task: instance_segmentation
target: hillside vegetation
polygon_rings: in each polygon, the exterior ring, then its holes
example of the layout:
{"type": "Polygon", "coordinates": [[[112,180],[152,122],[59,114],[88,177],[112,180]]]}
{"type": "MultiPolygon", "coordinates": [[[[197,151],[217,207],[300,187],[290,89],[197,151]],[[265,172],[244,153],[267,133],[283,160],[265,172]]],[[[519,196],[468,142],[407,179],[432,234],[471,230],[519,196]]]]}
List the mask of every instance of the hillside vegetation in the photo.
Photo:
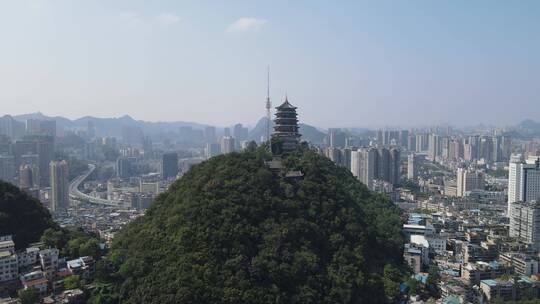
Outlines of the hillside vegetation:
{"type": "Polygon", "coordinates": [[[0,236],[5,235],[13,235],[13,239],[17,248],[24,248],[30,243],[39,241],[42,234],[47,228],[56,229],[59,227],[54,223],[48,210],[37,200],[33,198],[23,191],[13,185],[0,180],[0,236]]]}
{"type": "Polygon", "coordinates": [[[284,159],[284,165],[290,170],[301,170],[305,176],[300,179],[284,178],[269,170],[264,162],[270,157],[262,148],[215,157],[194,167],[157,199],[145,215],[127,225],[115,238],[108,258],[113,275],[106,279],[117,294],[108,298],[119,298],[122,303],[390,303],[395,301],[401,276],[403,240],[399,210],[387,199],[370,192],[347,171],[304,146],[296,153],[284,159]]]}

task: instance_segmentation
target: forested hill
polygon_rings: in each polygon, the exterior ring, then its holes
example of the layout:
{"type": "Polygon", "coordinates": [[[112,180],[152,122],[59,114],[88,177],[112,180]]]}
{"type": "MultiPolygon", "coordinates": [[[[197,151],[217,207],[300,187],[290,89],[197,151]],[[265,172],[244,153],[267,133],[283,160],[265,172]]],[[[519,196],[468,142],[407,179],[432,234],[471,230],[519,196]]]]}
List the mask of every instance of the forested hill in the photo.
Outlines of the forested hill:
{"type": "Polygon", "coordinates": [[[59,228],[52,219],[50,214],[46,208],[38,201],[12,184],[7,183],[0,180],[0,236],[7,235],[13,235],[13,239],[17,248],[24,248],[30,243],[39,241],[42,234],[47,228],[59,228]]]}
{"type": "Polygon", "coordinates": [[[399,210],[387,199],[370,192],[347,171],[304,146],[299,152],[286,158],[284,162],[287,168],[303,171],[305,177],[297,180],[280,177],[268,169],[263,162],[269,157],[263,149],[259,149],[219,156],[194,167],[157,200],[144,216],[127,225],[115,238],[109,258],[114,274],[108,278],[123,303],[393,303],[396,299],[399,281],[403,272],[402,255],[403,240],[399,210]]]}

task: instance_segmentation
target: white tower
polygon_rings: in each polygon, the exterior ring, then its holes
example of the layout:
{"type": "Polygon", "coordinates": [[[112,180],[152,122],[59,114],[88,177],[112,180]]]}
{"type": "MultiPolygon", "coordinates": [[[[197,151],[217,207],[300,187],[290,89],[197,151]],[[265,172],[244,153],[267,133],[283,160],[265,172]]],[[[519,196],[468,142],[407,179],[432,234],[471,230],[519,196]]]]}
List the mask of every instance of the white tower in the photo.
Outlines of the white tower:
{"type": "Polygon", "coordinates": [[[269,141],[270,139],[270,133],[271,113],[271,103],[269,95],[270,75],[269,65],[267,68],[267,89],[266,108],[266,112],[267,116],[266,123],[266,140],[269,141]]]}

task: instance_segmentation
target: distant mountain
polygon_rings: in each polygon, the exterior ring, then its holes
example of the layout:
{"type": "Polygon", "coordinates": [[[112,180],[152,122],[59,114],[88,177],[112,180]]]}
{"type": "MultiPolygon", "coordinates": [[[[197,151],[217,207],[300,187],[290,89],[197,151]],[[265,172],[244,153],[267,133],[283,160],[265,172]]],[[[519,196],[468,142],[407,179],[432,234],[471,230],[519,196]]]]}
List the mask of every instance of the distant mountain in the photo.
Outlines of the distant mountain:
{"type": "MultiPolygon", "coordinates": [[[[190,127],[194,129],[202,129],[208,125],[191,122],[185,122],[181,121],[171,122],[152,122],[137,120],[128,115],[114,118],[100,118],[89,116],[82,117],[74,120],[58,116],[52,117],[39,112],[14,116],[16,120],[24,122],[28,119],[45,120],[56,120],[58,130],[72,130],[77,129],[86,130],[87,126],[89,122],[93,123],[96,130],[96,135],[101,136],[113,136],[120,137],[122,134],[122,129],[126,127],[135,127],[140,129],[144,134],[149,135],[168,133],[172,132],[177,133],[181,127],[190,127]]],[[[310,125],[300,123],[299,126],[302,139],[317,144],[322,143],[326,134],[315,127],[310,125]]],[[[266,133],[266,124],[267,118],[263,117],[257,123],[254,128],[249,131],[249,139],[259,141],[266,133]]],[[[273,131],[273,122],[272,120],[270,126],[273,131]]]]}
{"type": "Polygon", "coordinates": [[[150,122],[134,119],[128,115],[126,115],[116,118],[100,118],[88,116],[73,120],[58,116],[54,117],[47,116],[39,112],[14,116],[15,119],[23,122],[28,119],[49,120],[56,120],[58,129],[86,129],[89,121],[93,123],[98,136],[121,136],[122,128],[127,127],[138,127],[146,134],[150,135],[154,134],[172,132],[178,132],[180,127],[191,127],[197,129],[203,129],[206,125],[197,123],[177,121],[178,122],[150,122]]]}
{"type": "MultiPolygon", "coordinates": [[[[309,141],[316,144],[322,143],[326,135],[326,134],[320,131],[316,128],[312,126],[305,124],[299,123],[299,131],[302,135],[301,139],[309,141]]],[[[264,117],[259,120],[254,128],[250,131],[248,136],[250,140],[260,141],[261,137],[266,137],[266,131],[267,119],[268,118],[264,117]]],[[[273,129],[274,123],[272,120],[270,124],[271,132],[273,129]]]]}
{"type": "Polygon", "coordinates": [[[537,122],[530,119],[527,119],[518,124],[518,127],[534,132],[540,132],[540,122],[537,122]]]}
{"type": "Polygon", "coordinates": [[[29,119],[44,120],[55,120],[57,125],[57,128],[70,128],[73,126],[73,122],[70,120],[66,118],[59,116],[52,117],[44,115],[44,114],[40,112],[37,112],[33,113],[25,114],[13,116],[14,119],[19,121],[24,122],[29,119]]]}

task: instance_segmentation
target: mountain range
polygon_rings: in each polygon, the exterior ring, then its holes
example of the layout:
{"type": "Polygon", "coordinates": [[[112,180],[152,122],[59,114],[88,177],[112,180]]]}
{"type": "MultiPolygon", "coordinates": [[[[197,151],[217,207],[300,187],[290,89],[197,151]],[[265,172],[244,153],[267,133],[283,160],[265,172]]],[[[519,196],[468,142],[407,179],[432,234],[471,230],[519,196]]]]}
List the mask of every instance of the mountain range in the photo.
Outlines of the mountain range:
{"type": "MultiPolygon", "coordinates": [[[[123,127],[137,127],[141,129],[144,134],[149,135],[177,132],[182,127],[190,127],[194,129],[203,129],[209,125],[193,122],[176,121],[174,122],[150,122],[141,120],[137,120],[128,115],[114,118],[102,118],[87,116],[73,120],[60,116],[47,116],[40,112],[32,113],[13,116],[13,118],[24,123],[27,119],[46,120],[52,120],[56,121],[58,130],[86,130],[89,122],[93,124],[98,136],[121,136],[123,127]]],[[[300,123],[299,125],[301,134],[303,139],[316,143],[321,143],[326,135],[316,127],[300,123]]],[[[266,124],[267,118],[263,117],[257,123],[254,128],[249,131],[249,139],[258,141],[266,132],[266,124]]],[[[273,120],[270,126],[273,129],[273,120]]]]}

